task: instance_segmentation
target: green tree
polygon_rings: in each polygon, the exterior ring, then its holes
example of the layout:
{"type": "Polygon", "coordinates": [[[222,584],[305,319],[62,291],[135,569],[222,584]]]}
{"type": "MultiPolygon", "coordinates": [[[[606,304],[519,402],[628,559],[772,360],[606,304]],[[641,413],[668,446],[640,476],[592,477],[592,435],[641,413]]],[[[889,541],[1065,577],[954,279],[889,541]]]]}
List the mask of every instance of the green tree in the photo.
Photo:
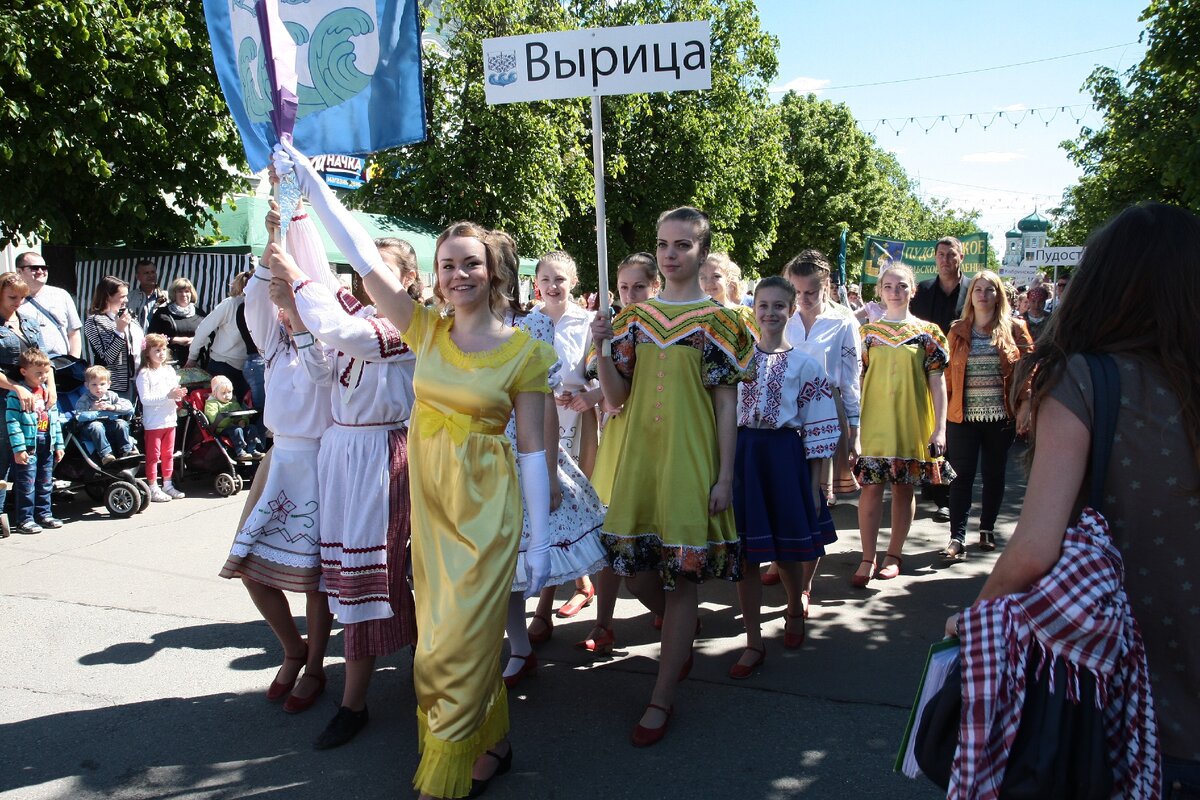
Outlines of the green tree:
{"type": "Polygon", "coordinates": [[[1128,205],[1147,200],[1174,203],[1200,212],[1200,116],[1197,112],[1197,101],[1200,96],[1200,3],[1195,0],[1153,0],[1139,18],[1146,26],[1147,51],[1142,61],[1122,74],[1107,67],[1096,68],[1085,84],[1105,118],[1099,129],[1084,128],[1078,138],[1061,145],[1083,173],[1079,183],[1066,190],[1063,207],[1053,211],[1060,216],[1060,224],[1051,240],[1059,244],[1082,244],[1089,232],[1128,205]]]}
{"type": "Polygon", "coordinates": [[[764,273],[778,273],[790,258],[804,248],[815,247],[835,257],[842,228],[847,227],[847,273],[850,278],[857,276],[866,235],[880,235],[902,239],[930,239],[975,232],[978,212],[963,214],[950,209],[941,201],[924,202],[918,197],[916,187],[893,155],[879,147],[872,136],[862,131],[846,105],[790,92],[781,99],[777,109],[786,128],[785,149],[792,175],[791,200],[783,210],[779,236],[771,250],[764,273]]]}
{"type": "Polygon", "coordinates": [[[713,219],[714,247],[731,251],[735,259],[751,268],[764,259],[776,234],[780,210],[788,197],[787,165],[782,156],[782,128],[765,92],[777,69],[776,39],[762,32],[753,3],[748,0],[629,0],[616,4],[592,0],[558,3],[541,0],[446,0],[438,32],[445,45],[427,48],[424,61],[431,130],[428,142],[381,155],[379,174],[354,201],[373,211],[420,216],[440,224],[463,217],[508,229],[524,254],[564,247],[578,258],[585,287],[595,287],[595,233],[589,104],[580,100],[486,106],[482,84],[481,39],[540,31],[706,19],[712,20],[712,91],[606,97],[603,102],[610,268],[629,251],[653,249],[655,220],[662,209],[689,203],[705,209],[713,219]]]}
{"type": "Polygon", "coordinates": [[[0,158],[6,183],[0,197],[0,240],[32,233],[52,243],[168,245],[191,244],[206,205],[216,205],[239,185],[239,178],[220,165],[239,166],[245,158],[215,77],[200,0],[9,0],[0,17],[0,158]]]}

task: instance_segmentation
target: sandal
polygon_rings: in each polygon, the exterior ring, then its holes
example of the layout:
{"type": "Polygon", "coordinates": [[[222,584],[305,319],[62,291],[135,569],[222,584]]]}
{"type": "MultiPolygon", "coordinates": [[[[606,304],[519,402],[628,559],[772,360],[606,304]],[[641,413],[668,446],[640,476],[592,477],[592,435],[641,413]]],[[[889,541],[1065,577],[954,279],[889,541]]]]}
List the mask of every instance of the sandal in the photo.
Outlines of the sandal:
{"type": "Polygon", "coordinates": [[[543,630],[537,633],[530,631],[529,636],[530,643],[535,645],[544,643],[550,640],[553,634],[553,622],[551,618],[541,614],[535,613],[533,616],[533,620],[542,622],[544,626],[543,630]]]}
{"type": "Polygon", "coordinates": [[[961,561],[966,559],[965,545],[956,539],[951,539],[947,546],[938,553],[944,560],[953,561],[961,561]]]}
{"type": "Polygon", "coordinates": [[[899,575],[902,562],[902,558],[896,554],[885,553],[885,561],[889,558],[894,559],[896,563],[891,565],[885,565],[880,567],[875,576],[877,579],[884,580],[893,579],[899,575]]]}

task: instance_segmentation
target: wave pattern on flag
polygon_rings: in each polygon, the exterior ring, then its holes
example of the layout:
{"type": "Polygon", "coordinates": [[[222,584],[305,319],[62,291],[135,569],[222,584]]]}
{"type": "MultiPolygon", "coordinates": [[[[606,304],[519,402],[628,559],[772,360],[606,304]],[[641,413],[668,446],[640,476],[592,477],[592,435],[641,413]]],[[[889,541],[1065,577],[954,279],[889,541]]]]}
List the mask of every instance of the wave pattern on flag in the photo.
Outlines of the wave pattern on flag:
{"type": "MultiPolygon", "coordinates": [[[[424,140],[427,132],[421,66],[421,45],[417,0],[280,0],[279,15],[295,43],[298,107],[293,137],[297,148],[306,153],[363,154],[424,140]]],[[[266,168],[276,136],[272,121],[271,85],[253,0],[203,0],[217,74],[228,105],[241,134],[250,168],[255,171],[266,168]]]]}

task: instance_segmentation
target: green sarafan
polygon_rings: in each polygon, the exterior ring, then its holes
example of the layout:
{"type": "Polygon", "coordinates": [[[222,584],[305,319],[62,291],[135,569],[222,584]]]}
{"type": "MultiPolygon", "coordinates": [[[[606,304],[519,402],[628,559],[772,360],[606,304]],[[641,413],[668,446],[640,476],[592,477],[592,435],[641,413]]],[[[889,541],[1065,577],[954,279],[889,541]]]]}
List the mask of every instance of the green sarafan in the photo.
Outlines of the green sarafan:
{"type": "Polygon", "coordinates": [[[0,194],[0,240],[19,234],[35,234],[51,244],[181,246],[193,243],[206,206],[220,207],[221,200],[241,186],[236,169],[244,164],[244,155],[214,74],[201,0],[159,0],[143,2],[120,0],[10,0],[0,12],[0,170],[5,176],[5,191],[0,194]]]}

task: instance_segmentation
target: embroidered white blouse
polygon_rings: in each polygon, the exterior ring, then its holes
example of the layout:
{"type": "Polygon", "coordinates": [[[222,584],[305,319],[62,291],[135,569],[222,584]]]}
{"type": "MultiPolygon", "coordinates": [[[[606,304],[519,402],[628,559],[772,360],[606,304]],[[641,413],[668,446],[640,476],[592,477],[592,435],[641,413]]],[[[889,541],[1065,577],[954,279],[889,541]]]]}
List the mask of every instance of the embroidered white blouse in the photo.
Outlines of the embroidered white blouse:
{"type": "Polygon", "coordinates": [[[800,313],[796,312],[786,325],[785,334],[788,343],[817,359],[823,367],[832,386],[839,389],[849,425],[855,427],[859,426],[861,397],[861,348],[858,322],[849,310],[837,304],[827,302],[824,309],[815,320],[811,329],[806,332],[800,313]]]}
{"type": "Polygon", "coordinates": [[[756,347],[752,357],[753,380],[738,384],[738,427],[766,429],[795,428],[803,438],[807,459],[830,458],[834,455],[841,432],[831,385],[822,366],[818,360],[795,347],[779,353],[766,353],[756,347]]]}

